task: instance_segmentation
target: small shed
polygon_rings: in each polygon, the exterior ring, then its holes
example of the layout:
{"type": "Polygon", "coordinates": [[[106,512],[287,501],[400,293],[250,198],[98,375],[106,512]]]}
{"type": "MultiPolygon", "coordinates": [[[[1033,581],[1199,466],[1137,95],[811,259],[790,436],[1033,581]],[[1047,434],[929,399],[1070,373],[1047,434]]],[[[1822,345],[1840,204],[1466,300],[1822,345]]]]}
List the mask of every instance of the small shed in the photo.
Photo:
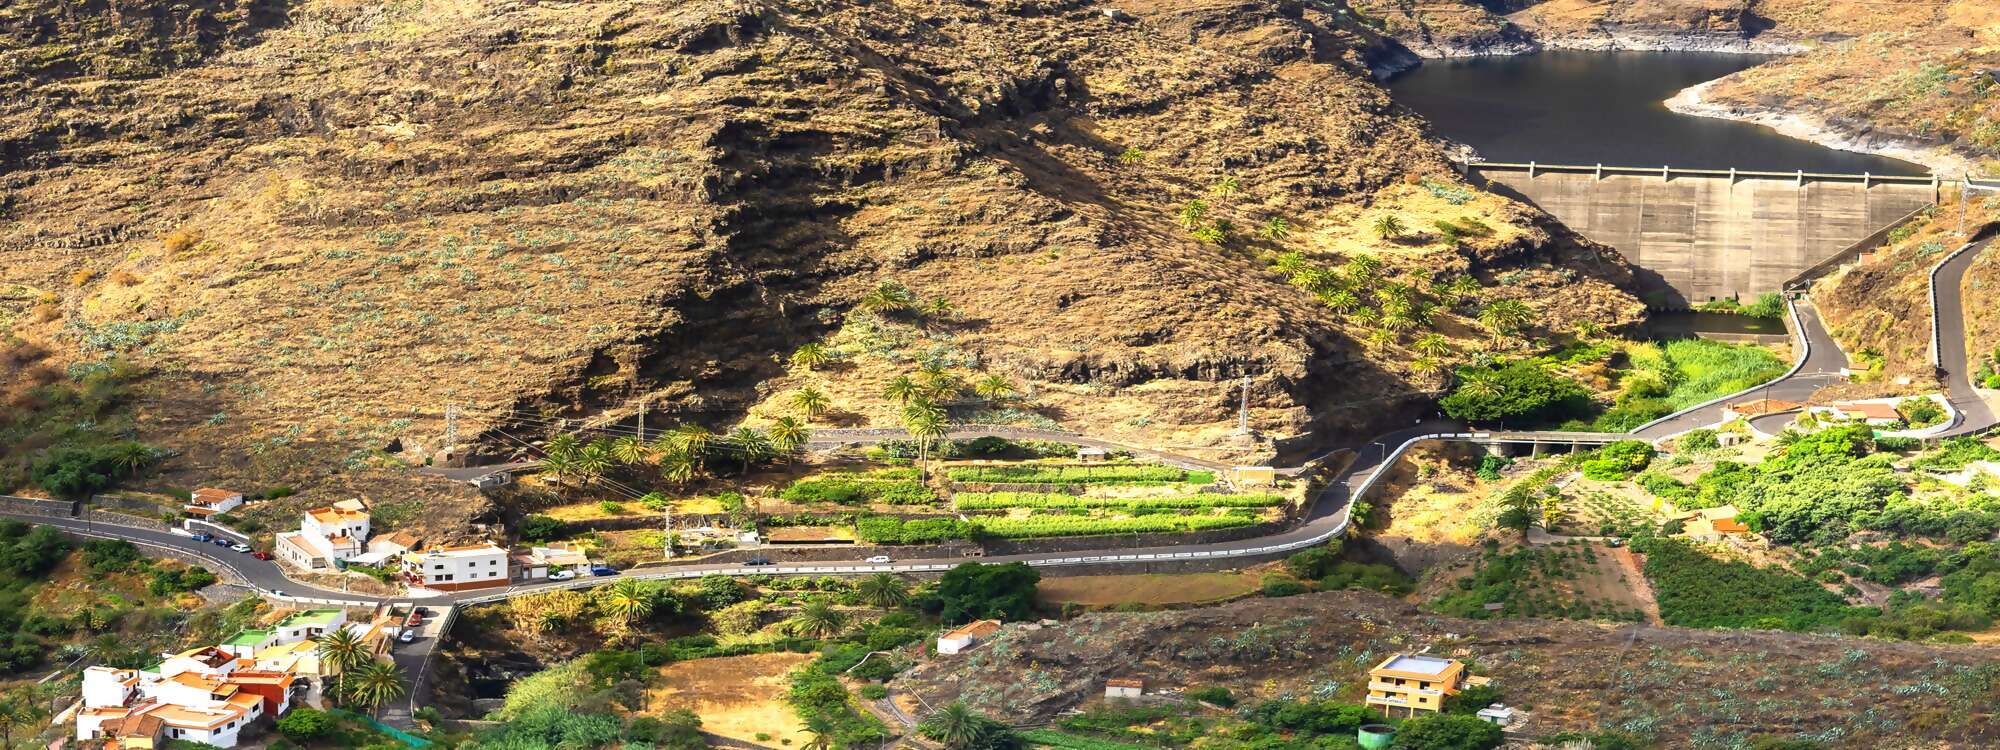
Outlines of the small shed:
{"type": "Polygon", "coordinates": [[[1108,451],[1104,448],[1092,446],[1079,446],[1076,452],[1076,460],[1081,463],[1100,463],[1108,460],[1108,451]]]}
{"type": "Polygon", "coordinates": [[[1107,680],[1105,684],[1104,697],[1114,699],[1129,699],[1142,697],[1144,692],[1144,680],[1128,678],[1113,678],[1107,680]]]}
{"type": "Polygon", "coordinates": [[[1476,714],[1477,718],[1498,726],[1505,727],[1514,723],[1516,719],[1516,713],[1514,709],[1497,703],[1479,710],[1476,714]]]}
{"type": "Polygon", "coordinates": [[[970,648],[989,638],[1000,629],[1001,623],[997,620],[980,620],[953,630],[939,637],[937,644],[937,652],[942,655],[955,654],[970,648]]]}

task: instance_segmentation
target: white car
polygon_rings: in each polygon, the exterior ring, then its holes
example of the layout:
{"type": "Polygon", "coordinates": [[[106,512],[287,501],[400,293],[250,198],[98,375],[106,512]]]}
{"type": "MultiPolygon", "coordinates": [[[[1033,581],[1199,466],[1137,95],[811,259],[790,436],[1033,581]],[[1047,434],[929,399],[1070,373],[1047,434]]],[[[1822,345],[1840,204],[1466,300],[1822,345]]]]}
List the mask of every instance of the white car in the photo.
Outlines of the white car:
{"type": "Polygon", "coordinates": [[[558,570],[548,575],[548,580],[555,581],[565,581],[570,580],[576,577],[575,571],[571,570],[558,570]]]}
{"type": "Polygon", "coordinates": [[[230,550],[240,553],[247,553],[252,551],[252,548],[244,544],[239,543],[231,546],[230,550]]]}
{"type": "Polygon", "coordinates": [[[893,562],[891,557],[884,555],[877,555],[865,559],[865,563],[876,564],[885,564],[893,562]]]}

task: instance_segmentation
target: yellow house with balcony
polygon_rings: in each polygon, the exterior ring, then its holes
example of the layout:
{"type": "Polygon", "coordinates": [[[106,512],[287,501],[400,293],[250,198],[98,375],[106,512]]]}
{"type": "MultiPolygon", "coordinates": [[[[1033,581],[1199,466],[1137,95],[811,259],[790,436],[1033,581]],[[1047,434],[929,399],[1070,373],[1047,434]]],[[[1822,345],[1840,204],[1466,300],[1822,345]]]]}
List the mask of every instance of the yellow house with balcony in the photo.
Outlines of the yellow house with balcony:
{"type": "Polygon", "coordinates": [[[1466,676],[1464,664],[1456,660],[1420,654],[1398,654],[1389,658],[1371,670],[1366,705],[1380,707],[1385,715],[1392,715],[1399,710],[1412,717],[1418,712],[1439,712],[1446,697],[1459,692],[1468,685],[1485,684],[1487,679],[1466,676]]]}

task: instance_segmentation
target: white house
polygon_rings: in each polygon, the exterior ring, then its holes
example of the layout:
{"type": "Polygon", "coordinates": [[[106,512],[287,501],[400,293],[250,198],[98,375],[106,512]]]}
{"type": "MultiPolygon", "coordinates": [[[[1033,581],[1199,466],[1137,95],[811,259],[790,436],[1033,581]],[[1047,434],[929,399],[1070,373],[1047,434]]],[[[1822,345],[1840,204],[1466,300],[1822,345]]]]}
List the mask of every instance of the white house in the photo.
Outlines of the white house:
{"type": "Polygon", "coordinates": [[[1516,718],[1516,710],[1510,707],[1497,703],[1491,705],[1476,712],[1477,718],[1499,726],[1505,727],[1514,723],[1516,718]]]}
{"type": "Polygon", "coordinates": [[[1001,623],[996,620],[980,620],[953,630],[939,637],[936,651],[940,654],[957,654],[989,638],[1000,629],[1001,623]]]}
{"type": "Polygon", "coordinates": [[[279,559],[308,570],[332,567],[337,562],[351,559],[361,555],[370,533],[370,518],[364,502],[357,500],[347,500],[325,507],[311,509],[304,513],[299,531],[278,533],[274,547],[279,559]]]}
{"type": "Polygon", "coordinates": [[[509,555],[508,550],[488,542],[480,544],[449,546],[408,553],[404,557],[404,571],[411,585],[437,591],[454,591],[505,586],[510,583],[509,555]]]}
{"type": "Polygon", "coordinates": [[[1870,402],[1837,403],[1825,406],[1812,406],[1807,409],[1807,413],[1823,419],[1857,422],[1876,427],[1885,427],[1902,425],[1903,418],[1892,403],[1870,402]]]}
{"type": "Polygon", "coordinates": [[[203,488],[192,491],[189,502],[184,506],[184,512],[192,516],[207,517],[227,512],[241,506],[244,502],[244,497],[241,493],[215,488],[203,488]]]}
{"type": "Polygon", "coordinates": [[[1104,697],[1115,699],[1133,699],[1142,697],[1144,692],[1144,680],[1123,678],[1113,678],[1106,681],[1104,693],[1104,697]]]}
{"type": "Polygon", "coordinates": [[[215,647],[202,647],[168,657],[156,671],[119,670],[96,666],[85,670],[82,691],[83,704],[77,714],[77,739],[115,741],[119,747],[153,747],[164,740],[185,740],[226,748],[237,746],[242,730],[266,715],[281,715],[290,708],[295,678],[285,673],[252,671],[244,668],[250,660],[215,647]]]}

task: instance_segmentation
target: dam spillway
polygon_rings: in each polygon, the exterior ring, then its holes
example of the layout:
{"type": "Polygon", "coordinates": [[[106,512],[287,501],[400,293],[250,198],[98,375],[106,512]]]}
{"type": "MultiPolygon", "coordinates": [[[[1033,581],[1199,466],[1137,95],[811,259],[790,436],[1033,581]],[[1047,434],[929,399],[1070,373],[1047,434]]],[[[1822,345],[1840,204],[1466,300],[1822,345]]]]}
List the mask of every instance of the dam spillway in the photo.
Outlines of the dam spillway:
{"type": "Polygon", "coordinates": [[[1870,239],[1877,239],[1900,220],[1936,201],[1939,185],[1933,177],[1761,172],[1475,162],[1464,166],[1469,179],[1537,205],[1586,238],[1618,249],[1640,272],[1640,293],[1652,307],[1675,308],[1726,298],[1746,299],[1783,289],[1792,278],[1870,239]]]}

